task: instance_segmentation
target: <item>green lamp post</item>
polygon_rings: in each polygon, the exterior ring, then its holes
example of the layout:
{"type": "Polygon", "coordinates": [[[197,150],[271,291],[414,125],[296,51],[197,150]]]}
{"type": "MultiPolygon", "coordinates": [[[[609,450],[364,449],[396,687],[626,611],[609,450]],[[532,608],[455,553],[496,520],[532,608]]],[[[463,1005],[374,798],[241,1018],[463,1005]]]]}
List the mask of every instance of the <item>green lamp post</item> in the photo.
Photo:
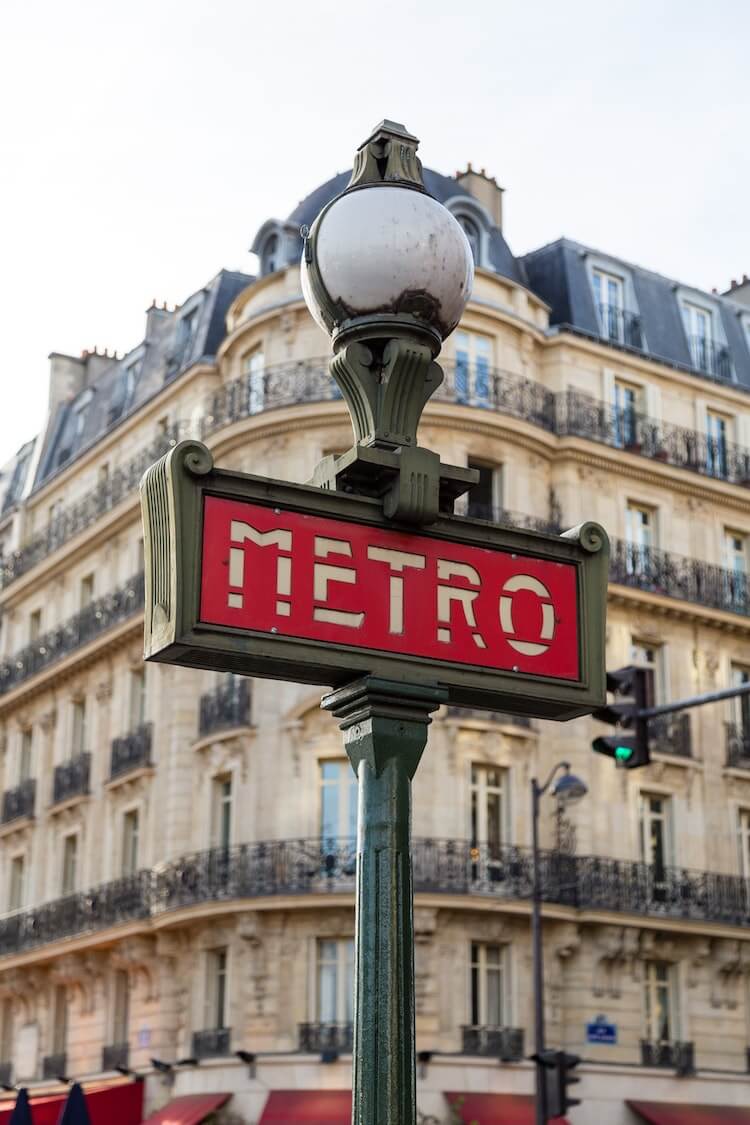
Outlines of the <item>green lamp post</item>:
{"type": "MultiPolygon", "coordinates": [[[[474,480],[472,471],[442,464],[436,452],[418,446],[417,429],[423,408],[444,377],[435,359],[445,338],[457,325],[471,293],[474,266],[468,241],[454,217],[425,191],[415,137],[393,122],[383,121],[357,151],[350,185],[319,214],[310,230],[303,228],[302,287],[311,315],[331,336],[334,352],[330,368],[351,413],[355,442],[346,455],[320,463],[314,484],[382,498],[385,515],[404,524],[431,524],[474,480]]],[[[411,781],[426,743],[430,715],[448,696],[435,683],[410,684],[369,676],[325,695],[322,704],[338,720],[359,787],[357,862],[353,1122],[357,1125],[413,1125],[416,1120],[413,907],[410,843],[411,781]]]]}

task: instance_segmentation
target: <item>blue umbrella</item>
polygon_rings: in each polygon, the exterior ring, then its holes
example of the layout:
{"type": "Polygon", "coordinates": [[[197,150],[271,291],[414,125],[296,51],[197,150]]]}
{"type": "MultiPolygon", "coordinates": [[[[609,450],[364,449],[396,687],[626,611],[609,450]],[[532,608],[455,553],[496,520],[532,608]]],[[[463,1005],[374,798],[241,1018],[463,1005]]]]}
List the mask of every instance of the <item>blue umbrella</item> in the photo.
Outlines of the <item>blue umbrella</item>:
{"type": "Polygon", "coordinates": [[[72,1085],[58,1120],[58,1125],[91,1125],[83,1091],[80,1084],[76,1082],[72,1085]]]}
{"type": "Polygon", "coordinates": [[[10,1120],[9,1125],[33,1125],[33,1122],[27,1089],[22,1087],[18,1092],[17,1099],[10,1120]]]}

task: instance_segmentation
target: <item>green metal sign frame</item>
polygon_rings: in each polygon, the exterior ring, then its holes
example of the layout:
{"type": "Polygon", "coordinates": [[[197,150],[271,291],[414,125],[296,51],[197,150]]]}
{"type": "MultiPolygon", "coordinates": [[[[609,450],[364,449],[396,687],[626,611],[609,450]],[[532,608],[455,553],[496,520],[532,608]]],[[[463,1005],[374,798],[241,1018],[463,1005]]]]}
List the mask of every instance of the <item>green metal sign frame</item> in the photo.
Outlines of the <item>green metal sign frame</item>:
{"type": "Polygon", "coordinates": [[[563,720],[586,714],[605,701],[604,651],[608,555],[608,536],[597,523],[585,523],[561,536],[505,528],[467,517],[442,516],[418,534],[447,543],[497,549],[537,559],[573,564],[577,570],[579,678],[575,681],[431,659],[206,623],[200,621],[200,602],[204,498],[209,495],[384,529],[400,528],[384,516],[379,500],[215,468],[210,450],[196,441],[183,441],[146,472],[141,486],[146,576],[145,658],[158,661],[339,688],[361,676],[436,686],[450,704],[563,720]]]}

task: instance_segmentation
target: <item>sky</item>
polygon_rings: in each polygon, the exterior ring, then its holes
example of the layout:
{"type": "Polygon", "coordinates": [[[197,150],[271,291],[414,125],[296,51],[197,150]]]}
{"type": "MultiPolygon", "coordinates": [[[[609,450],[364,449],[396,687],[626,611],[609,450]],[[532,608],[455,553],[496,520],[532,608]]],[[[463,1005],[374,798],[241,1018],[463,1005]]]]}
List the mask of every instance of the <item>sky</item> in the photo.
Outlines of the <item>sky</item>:
{"type": "Polygon", "coordinates": [[[504,234],[517,255],[564,235],[705,289],[723,289],[750,268],[750,4],[745,0],[598,0],[465,0],[359,2],[355,0],[127,0],[5,0],[0,7],[0,327],[5,393],[0,418],[0,464],[45,423],[49,352],[79,353],[84,349],[128,350],[141,340],[151,299],[179,303],[223,267],[254,272],[249,245],[265,218],[283,218],[312,188],[350,165],[353,151],[384,116],[403,123],[420,138],[423,163],[449,175],[466,166],[485,167],[505,189],[504,234]]]}

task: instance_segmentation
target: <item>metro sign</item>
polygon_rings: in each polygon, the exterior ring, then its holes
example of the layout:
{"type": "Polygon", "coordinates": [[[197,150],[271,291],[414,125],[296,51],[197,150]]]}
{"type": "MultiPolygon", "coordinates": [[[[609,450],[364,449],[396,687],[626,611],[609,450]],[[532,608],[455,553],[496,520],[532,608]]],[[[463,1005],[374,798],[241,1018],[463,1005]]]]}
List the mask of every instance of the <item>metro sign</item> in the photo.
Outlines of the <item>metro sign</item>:
{"type": "Polygon", "coordinates": [[[585,713],[603,702],[604,613],[607,573],[607,539],[598,525],[590,524],[562,537],[495,527],[482,521],[450,516],[417,533],[385,520],[377,501],[215,469],[207,448],[185,441],[147,472],[142,488],[146,545],[146,656],[151,659],[336,687],[369,672],[392,679],[437,683],[446,689],[451,703],[562,719],[585,713]]]}

